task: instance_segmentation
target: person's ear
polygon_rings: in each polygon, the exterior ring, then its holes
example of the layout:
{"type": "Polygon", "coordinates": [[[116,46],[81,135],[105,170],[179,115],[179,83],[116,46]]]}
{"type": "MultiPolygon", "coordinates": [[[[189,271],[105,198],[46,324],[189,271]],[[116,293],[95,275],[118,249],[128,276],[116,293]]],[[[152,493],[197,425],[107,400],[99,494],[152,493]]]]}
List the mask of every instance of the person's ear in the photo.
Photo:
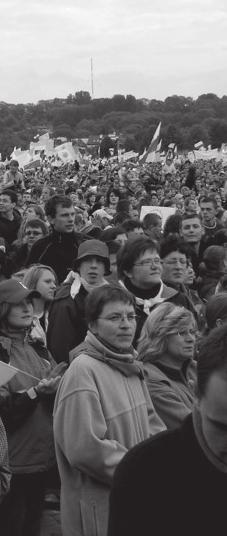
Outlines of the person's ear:
{"type": "Polygon", "coordinates": [[[95,321],[91,322],[88,325],[89,330],[94,334],[96,335],[98,333],[98,329],[97,322],[95,321]]]}
{"type": "Polygon", "coordinates": [[[54,225],[55,218],[54,218],[49,215],[48,214],[47,219],[50,225],[54,225]]]}
{"type": "Polygon", "coordinates": [[[127,271],[125,269],[123,273],[124,275],[125,276],[129,279],[131,280],[133,276],[132,275],[131,271],[127,271]]]}

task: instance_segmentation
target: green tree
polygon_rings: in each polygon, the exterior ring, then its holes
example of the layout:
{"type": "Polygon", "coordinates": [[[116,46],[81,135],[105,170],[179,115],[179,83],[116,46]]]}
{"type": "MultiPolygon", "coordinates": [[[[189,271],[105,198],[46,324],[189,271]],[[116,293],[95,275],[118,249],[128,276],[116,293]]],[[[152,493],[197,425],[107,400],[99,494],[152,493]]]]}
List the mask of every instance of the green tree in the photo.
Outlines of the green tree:
{"type": "Polygon", "coordinates": [[[89,92],[81,90],[75,93],[75,100],[76,104],[81,105],[85,105],[90,103],[91,101],[91,97],[89,92]]]}

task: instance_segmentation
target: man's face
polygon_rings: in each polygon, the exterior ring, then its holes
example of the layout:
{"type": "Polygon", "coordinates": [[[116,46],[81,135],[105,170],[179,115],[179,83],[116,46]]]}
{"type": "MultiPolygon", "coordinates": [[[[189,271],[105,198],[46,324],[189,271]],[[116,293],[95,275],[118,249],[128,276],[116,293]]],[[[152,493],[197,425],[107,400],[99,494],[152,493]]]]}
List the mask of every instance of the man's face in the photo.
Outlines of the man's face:
{"type": "Polygon", "coordinates": [[[182,221],[181,231],[180,233],[182,237],[186,242],[194,244],[198,243],[201,239],[203,234],[203,229],[199,218],[195,217],[196,218],[186,219],[182,221]]]}
{"type": "Polygon", "coordinates": [[[63,233],[69,233],[73,231],[74,230],[75,214],[75,210],[73,206],[67,207],[63,207],[62,205],[58,205],[56,208],[56,213],[55,217],[50,219],[50,222],[53,226],[56,231],[63,233]]]}
{"type": "Polygon", "coordinates": [[[186,275],[187,261],[185,253],[180,253],[179,251],[175,251],[170,253],[163,259],[162,264],[163,271],[162,278],[165,283],[174,284],[178,285],[183,283],[186,275]]]}
{"type": "Polygon", "coordinates": [[[15,203],[12,203],[11,198],[3,193],[1,194],[0,195],[0,213],[7,213],[13,211],[13,209],[15,205],[15,203]]]}
{"type": "Polygon", "coordinates": [[[127,241],[127,237],[126,233],[121,233],[117,235],[115,239],[116,242],[120,244],[120,246],[124,246],[124,245],[127,241]]]}
{"type": "MultiPolygon", "coordinates": [[[[111,275],[113,276],[115,274],[117,276],[117,256],[116,253],[110,253],[109,256],[110,263],[110,267],[111,275]]],[[[116,280],[117,278],[116,276],[116,280]]]]}
{"type": "Polygon", "coordinates": [[[24,193],[23,196],[23,202],[26,203],[27,203],[31,202],[31,194],[29,193],[24,193]]]}
{"type": "Polygon", "coordinates": [[[227,379],[224,373],[220,371],[212,374],[208,382],[205,393],[198,402],[198,408],[200,413],[202,424],[202,429],[205,440],[208,446],[215,456],[225,463],[227,463],[227,379]]]}
{"type": "Polygon", "coordinates": [[[212,202],[201,202],[200,207],[202,217],[205,224],[209,224],[213,222],[215,220],[216,210],[212,202]]]}
{"type": "Polygon", "coordinates": [[[43,203],[45,203],[50,197],[50,192],[48,188],[44,188],[42,192],[41,198],[43,203]]]}
{"type": "Polygon", "coordinates": [[[136,227],[133,229],[128,231],[127,234],[128,239],[135,238],[137,236],[141,236],[139,235],[143,236],[144,234],[143,228],[141,227],[136,227]]]}
{"type": "Polygon", "coordinates": [[[23,207],[24,201],[23,202],[23,197],[21,193],[17,193],[17,206],[19,207],[23,207]]]}
{"type": "Polygon", "coordinates": [[[104,275],[105,271],[105,266],[104,262],[102,258],[97,256],[89,256],[84,258],[80,263],[79,271],[82,278],[86,280],[90,285],[94,285],[94,287],[100,284],[104,275]]]}
{"type": "Polygon", "coordinates": [[[190,199],[189,203],[188,204],[187,211],[196,212],[197,208],[197,204],[195,199],[190,199]]]}
{"type": "Polygon", "coordinates": [[[14,164],[10,164],[10,172],[14,175],[16,174],[18,170],[18,166],[14,164]]]}
{"type": "Polygon", "coordinates": [[[155,250],[147,250],[136,259],[130,271],[125,273],[127,276],[136,287],[144,289],[149,288],[156,284],[160,283],[161,279],[162,269],[160,258],[158,252],[155,250]]]}
{"type": "Polygon", "coordinates": [[[157,191],[157,195],[159,200],[163,197],[164,193],[164,190],[162,189],[158,189],[157,191]]]}
{"type": "Polygon", "coordinates": [[[138,209],[135,207],[131,206],[129,209],[129,214],[131,219],[138,219],[139,213],[138,209]]]}
{"type": "Polygon", "coordinates": [[[160,203],[159,202],[157,195],[152,195],[151,198],[151,204],[152,206],[156,206],[160,203]]]}

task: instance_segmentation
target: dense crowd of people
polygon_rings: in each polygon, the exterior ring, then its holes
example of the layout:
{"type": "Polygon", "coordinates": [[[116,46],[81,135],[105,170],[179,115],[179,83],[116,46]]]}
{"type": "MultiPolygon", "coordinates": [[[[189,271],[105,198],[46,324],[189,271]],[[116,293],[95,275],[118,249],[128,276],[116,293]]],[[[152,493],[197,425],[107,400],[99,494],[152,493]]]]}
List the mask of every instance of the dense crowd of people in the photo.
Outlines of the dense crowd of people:
{"type": "Polygon", "coordinates": [[[43,509],[48,502],[60,510],[62,536],[150,536],[152,530],[155,536],[193,534],[195,526],[202,528],[201,534],[221,534],[225,513],[224,503],[227,484],[227,169],[222,162],[199,160],[192,164],[186,159],[146,164],[139,161],[93,160],[54,167],[51,160],[45,158],[39,168],[22,171],[15,160],[0,168],[0,523],[5,536],[39,536],[43,509]],[[1,363],[14,369],[14,376],[8,381],[1,378],[1,363]],[[163,222],[163,209],[172,208],[172,214],[163,222]],[[141,209],[150,206],[145,216],[141,220],[141,209]]]}

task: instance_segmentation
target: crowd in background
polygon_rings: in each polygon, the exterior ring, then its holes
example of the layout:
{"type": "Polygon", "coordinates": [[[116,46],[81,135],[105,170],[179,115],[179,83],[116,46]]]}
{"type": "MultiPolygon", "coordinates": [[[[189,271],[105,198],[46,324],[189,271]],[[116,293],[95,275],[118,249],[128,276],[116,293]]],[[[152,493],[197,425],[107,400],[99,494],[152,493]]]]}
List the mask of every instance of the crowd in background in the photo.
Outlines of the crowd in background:
{"type": "MultiPolygon", "coordinates": [[[[39,534],[43,505],[49,501],[58,504],[60,491],[62,534],[66,536],[107,536],[109,510],[109,495],[116,469],[127,452],[141,442],[167,430],[172,433],[191,417],[196,399],[197,363],[204,358],[203,346],[214,331],[226,323],[227,315],[227,168],[219,161],[197,161],[192,164],[186,159],[174,162],[142,164],[138,161],[121,163],[115,160],[92,160],[83,164],[76,162],[56,167],[46,158],[39,168],[26,171],[19,170],[17,161],[11,161],[7,169],[0,167],[0,360],[21,370],[14,378],[0,388],[0,522],[5,528],[4,536],[35,536],[39,534]],[[158,207],[175,209],[164,224],[158,207]],[[142,206],[158,208],[140,218],[142,206]]],[[[121,528],[118,517],[123,515],[117,499],[118,487],[121,495],[123,484],[119,472],[112,494],[112,513],[109,524],[109,535],[115,536],[140,534],[125,522],[121,528]]],[[[219,470],[226,474],[227,440],[223,433],[225,445],[216,455],[223,464],[219,470]]],[[[227,490],[224,479],[220,489],[227,490]]],[[[221,331],[220,338],[227,335],[221,331]]]]}

